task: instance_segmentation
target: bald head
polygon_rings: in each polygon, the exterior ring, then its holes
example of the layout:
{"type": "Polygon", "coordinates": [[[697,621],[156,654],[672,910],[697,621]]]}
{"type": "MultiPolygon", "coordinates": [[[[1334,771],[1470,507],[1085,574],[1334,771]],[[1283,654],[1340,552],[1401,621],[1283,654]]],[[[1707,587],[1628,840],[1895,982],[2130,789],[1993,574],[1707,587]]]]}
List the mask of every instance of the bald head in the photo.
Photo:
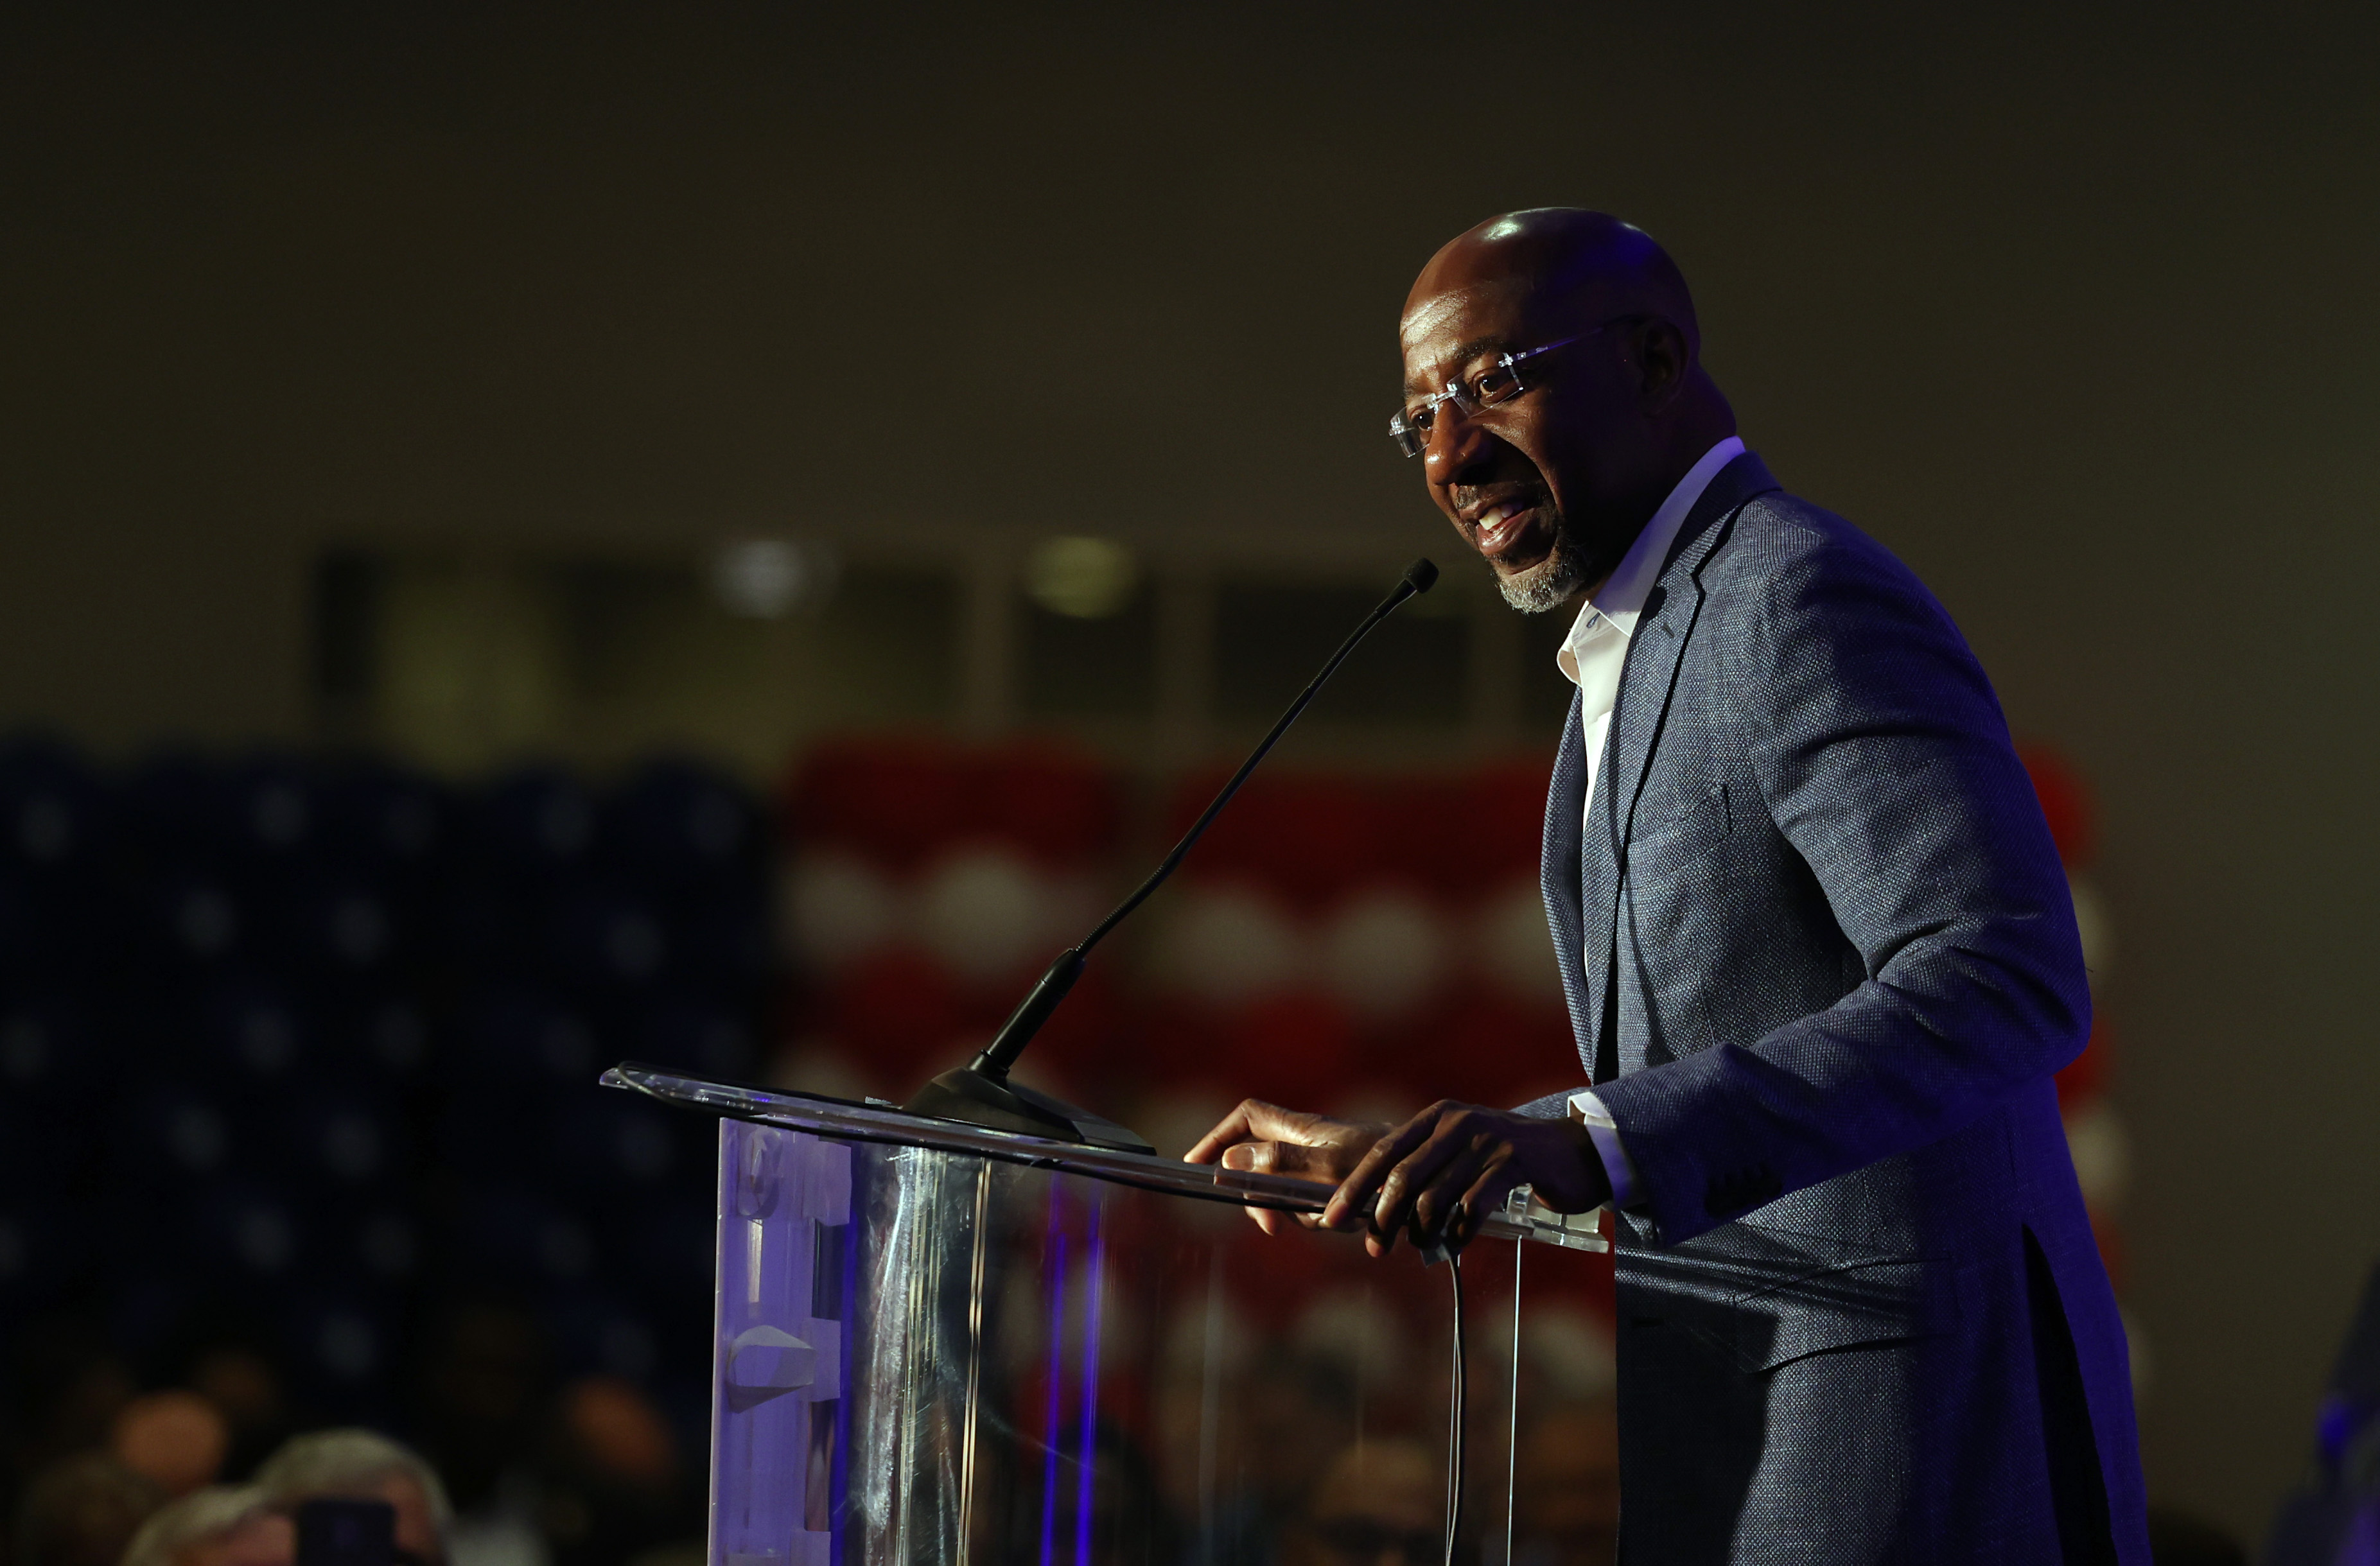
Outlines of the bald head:
{"type": "Polygon", "coordinates": [[[1406,318],[1439,297],[1469,289],[1512,289],[1541,306],[1551,318],[1569,312],[1585,323],[1617,314],[1666,318],[1681,331],[1698,358],[1700,342],[1692,298],[1682,273],[1659,244],[1639,228],[1609,214],[1577,208],[1538,208],[1500,214],[1446,243],[1426,265],[1407,298],[1406,318]]]}
{"type": "Polygon", "coordinates": [[[1550,207],[1511,212],[1488,220],[1441,247],[1416,277],[1400,322],[1408,418],[1428,427],[1421,441],[1425,481],[1436,504],[1493,569],[1510,602],[1530,612],[1549,610],[1606,579],[1667,493],[1706,451],[1733,431],[1733,414],[1700,363],[1701,339],[1692,298],[1679,268],[1647,234],[1605,212],[1550,207]],[[1463,395],[1501,369],[1521,391],[1495,403],[1463,395]]]}

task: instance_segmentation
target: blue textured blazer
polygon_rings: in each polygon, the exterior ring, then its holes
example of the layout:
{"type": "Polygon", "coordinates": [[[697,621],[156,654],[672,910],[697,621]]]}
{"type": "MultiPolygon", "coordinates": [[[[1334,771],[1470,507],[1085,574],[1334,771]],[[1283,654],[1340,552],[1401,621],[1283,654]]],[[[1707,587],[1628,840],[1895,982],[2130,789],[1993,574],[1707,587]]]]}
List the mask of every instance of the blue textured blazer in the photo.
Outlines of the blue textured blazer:
{"type": "Polygon", "coordinates": [[[2148,1561],[2125,1340],[2066,1149],[2051,1077],[2085,1042],[2090,1002],[2070,900],[2055,848],[1987,680],[1945,611],[1901,563],[1846,522],[1786,494],[1749,454],[1718,473],[1685,521],[1632,638],[1589,818],[1579,709],[1574,701],[1552,779],[1544,838],[1543,885],[1581,1057],[1633,1159],[1641,1197],[1616,1223],[1623,1561],[1691,1562],[2148,1561]]]}

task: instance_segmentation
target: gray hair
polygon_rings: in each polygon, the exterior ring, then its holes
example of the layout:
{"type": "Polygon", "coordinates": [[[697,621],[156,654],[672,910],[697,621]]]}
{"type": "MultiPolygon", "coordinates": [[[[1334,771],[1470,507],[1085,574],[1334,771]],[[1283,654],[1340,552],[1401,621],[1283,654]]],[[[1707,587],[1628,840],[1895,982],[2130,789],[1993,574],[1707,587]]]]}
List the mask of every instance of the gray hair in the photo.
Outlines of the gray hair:
{"type": "Polygon", "coordinates": [[[170,1566],[176,1558],[192,1546],[228,1533],[250,1519],[272,1510],[269,1499],[261,1486],[208,1486],[160,1508],[141,1525],[126,1548],[121,1566],[170,1566]]]}
{"type": "Polygon", "coordinates": [[[1532,614],[1548,613],[1560,606],[1586,584],[1586,561],[1575,543],[1559,531],[1550,554],[1536,564],[1511,576],[1496,575],[1500,592],[1512,608],[1532,614]]]}
{"type": "Polygon", "coordinates": [[[377,1499],[377,1487],[390,1476],[403,1476],[418,1486],[426,1499],[438,1536],[443,1541],[453,1522],[453,1510],[443,1484],[429,1463],[413,1450],[380,1433],[362,1427],[343,1427],[300,1435],[286,1441],[258,1468],[254,1481],[276,1506],[292,1507],[304,1499],[325,1497],[377,1499]]]}

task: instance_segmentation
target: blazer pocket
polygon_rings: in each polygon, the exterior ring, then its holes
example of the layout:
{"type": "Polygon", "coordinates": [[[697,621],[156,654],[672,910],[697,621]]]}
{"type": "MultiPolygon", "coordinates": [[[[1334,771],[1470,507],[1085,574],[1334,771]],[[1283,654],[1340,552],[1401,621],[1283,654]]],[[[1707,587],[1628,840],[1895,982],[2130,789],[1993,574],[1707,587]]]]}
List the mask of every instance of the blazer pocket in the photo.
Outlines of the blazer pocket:
{"type": "Polygon", "coordinates": [[[1689,795],[1679,807],[1657,821],[1633,831],[1628,849],[1632,864],[1646,854],[1694,852],[1697,840],[1718,840],[1732,832],[1733,820],[1729,788],[1723,782],[1689,795]]]}
{"type": "Polygon", "coordinates": [[[1959,1313],[1958,1294],[1949,1285],[1948,1258],[1902,1257],[1849,1263],[1739,1295],[1733,1303],[1736,1359],[1745,1373],[1762,1373],[1814,1354],[1936,1335],[1950,1329],[1959,1313]]]}

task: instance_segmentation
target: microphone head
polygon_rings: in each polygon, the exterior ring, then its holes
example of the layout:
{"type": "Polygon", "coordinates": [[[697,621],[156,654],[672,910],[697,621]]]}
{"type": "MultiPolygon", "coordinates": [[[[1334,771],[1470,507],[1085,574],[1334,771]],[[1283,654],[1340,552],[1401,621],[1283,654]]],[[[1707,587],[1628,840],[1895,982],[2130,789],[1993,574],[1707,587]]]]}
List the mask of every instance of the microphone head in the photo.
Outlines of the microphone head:
{"type": "Polygon", "coordinates": [[[1427,557],[1415,560],[1403,574],[1402,581],[1417,595],[1428,592],[1439,578],[1439,568],[1427,557]]]}

